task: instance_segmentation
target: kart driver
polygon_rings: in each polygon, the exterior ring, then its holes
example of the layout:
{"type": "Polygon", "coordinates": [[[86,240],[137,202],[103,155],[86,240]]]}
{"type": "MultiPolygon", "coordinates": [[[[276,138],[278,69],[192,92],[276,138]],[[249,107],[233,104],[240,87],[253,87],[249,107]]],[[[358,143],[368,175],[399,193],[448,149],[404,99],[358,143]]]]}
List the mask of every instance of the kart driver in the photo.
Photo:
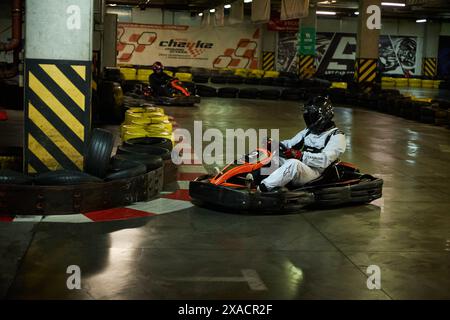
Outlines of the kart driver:
{"type": "Polygon", "coordinates": [[[153,73],[149,76],[149,83],[155,94],[155,95],[162,96],[168,96],[168,91],[166,86],[173,78],[164,72],[164,67],[161,62],[155,62],[152,66],[153,73]]]}
{"type": "Polygon", "coordinates": [[[280,146],[284,145],[286,150],[280,151],[285,159],[280,158],[280,162],[281,166],[261,182],[257,189],[262,192],[280,190],[291,181],[294,186],[299,186],[318,178],[326,168],[340,157],[344,152],[346,148],[346,142],[345,135],[337,128],[332,120],[334,113],[332,104],[328,97],[317,96],[308,100],[305,105],[303,115],[307,128],[301,131],[290,140],[286,140],[281,142],[280,146]]]}

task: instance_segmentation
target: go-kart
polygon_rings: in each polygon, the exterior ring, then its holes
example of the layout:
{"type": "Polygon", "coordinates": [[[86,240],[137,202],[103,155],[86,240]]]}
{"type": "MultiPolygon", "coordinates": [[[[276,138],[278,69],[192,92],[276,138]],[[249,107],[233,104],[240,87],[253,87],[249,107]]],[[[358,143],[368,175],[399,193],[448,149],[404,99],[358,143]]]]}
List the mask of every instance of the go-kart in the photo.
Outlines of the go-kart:
{"type": "MultiPolygon", "coordinates": [[[[189,194],[194,204],[212,206],[220,210],[240,212],[292,212],[307,207],[327,207],[351,204],[361,204],[368,203],[382,196],[382,190],[383,180],[367,174],[363,174],[352,164],[337,160],[324,170],[321,176],[314,180],[301,186],[296,186],[288,184],[285,188],[270,192],[263,192],[257,191],[257,187],[266,176],[261,175],[261,168],[269,166],[274,154],[267,149],[261,148],[229,164],[215,175],[202,175],[189,183],[189,194]]],[[[286,148],[280,142],[280,149],[286,148]]]]}
{"type": "Polygon", "coordinates": [[[165,105],[191,106],[200,102],[200,97],[196,95],[191,94],[187,88],[176,78],[169,81],[161,88],[153,88],[149,85],[145,84],[137,84],[131,94],[132,97],[142,98],[155,104],[165,105]]]}

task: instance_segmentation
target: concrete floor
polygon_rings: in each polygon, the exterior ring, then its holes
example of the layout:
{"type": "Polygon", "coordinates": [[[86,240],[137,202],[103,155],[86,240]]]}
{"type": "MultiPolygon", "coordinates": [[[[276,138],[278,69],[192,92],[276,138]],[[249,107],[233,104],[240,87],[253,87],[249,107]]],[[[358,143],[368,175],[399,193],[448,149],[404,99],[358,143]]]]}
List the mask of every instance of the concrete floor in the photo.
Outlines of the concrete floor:
{"type": "MultiPolygon", "coordinates": [[[[104,299],[450,299],[450,141],[450,131],[444,128],[417,123],[392,116],[356,108],[337,107],[335,120],[339,127],[347,134],[348,148],[342,160],[354,162],[365,172],[382,177],[385,183],[383,198],[368,205],[317,211],[308,211],[287,215],[244,215],[216,212],[196,207],[161,216],[114,222],[80,224],[24,223],[0,223],[0,297],[11,299],[21,298],[104,299]],[[67,290],[68,265],[80,265],[82,272],[82,290],[67,290]],[[381,290],[368,290],[366,269],[370,265],[378,265],[381,271],[381,290]]],[[[200,106],[192,108],[167,107],[166,113],[173,115],[182,127],[192,128],[193,120],[204,120],[204,128],[280,128],[282,138],[293,136],[304,125],[295,102],[213,99],[203,99],[200,106]]]]}

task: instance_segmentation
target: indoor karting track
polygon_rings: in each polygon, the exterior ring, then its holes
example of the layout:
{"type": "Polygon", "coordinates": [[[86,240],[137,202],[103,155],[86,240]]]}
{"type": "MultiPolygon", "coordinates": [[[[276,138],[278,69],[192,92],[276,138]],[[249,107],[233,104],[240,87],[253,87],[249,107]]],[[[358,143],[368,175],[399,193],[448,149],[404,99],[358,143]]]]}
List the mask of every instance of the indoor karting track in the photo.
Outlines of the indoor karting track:
{"type": "MultiPolygon", "coordinates": [[[[183,209],[162,215],[128,220],[92,223],[5,222],[0,224],[0,248],[3,258],[0,268],[0,296],[8,298],[157,299],[266,299],[450,299],[450,222],[449,218],[450,197],[450,133],[448,129],[405,120],[397,117],[361,109],[336,107],[336,123],[347,134],[348,148],[342,160],[356,163],[362,171],[384,178],[384,196],[370,205],[284,215],[257,216],[230,214],[187,206],[183,209]],[[66,290],[67,265],[80,265],[82,272],[82,290],[66,290]],[[378,265],[381,269],[381,290],[368,290],[366,270],[368,265],[378,265]]],[[[204,99],[198,107],[190,108],[167,107],[165,112],[174,116],[181,127],[192,129],[193,120],[203,120],[203,128],[280,128],[282,139],[293,135],[304,125],[297,103],[213,98],[204,99]]]]}

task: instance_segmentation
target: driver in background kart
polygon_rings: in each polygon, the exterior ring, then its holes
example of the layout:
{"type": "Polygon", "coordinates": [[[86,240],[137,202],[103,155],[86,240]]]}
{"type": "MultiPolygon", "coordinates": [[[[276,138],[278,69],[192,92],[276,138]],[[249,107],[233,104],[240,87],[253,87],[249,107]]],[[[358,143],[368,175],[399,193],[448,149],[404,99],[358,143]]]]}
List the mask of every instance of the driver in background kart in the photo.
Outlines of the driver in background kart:
{"type": "Polygon", "coordinates": [[[317,96],[308,100],[305,105],[303,115],[307,128],[301,131],[291,139],[280,142],[287,148],[282,155],[285,159],[280,158],[280,162],[281,166],[261,182],[257,189],[262,192],[281,190],[286,185],[291,182],[295,186],[299,186],[309,182],[319,177],[326,168],[340,157],[345,152],[346,146],[346,142],[345,135],[337,128],[332,120],[334,115],[333,107],[328,97],[317,96]]]}
{"type": "Polygon", "coordinates": [[[173,78],[164,72],[164,67],[162,63],[158,61],[159,62],[155,62],[152,66],[153,73],[149,76],[149,83],[155,95],[160,96],[168,96],[169,94],[166,84],[170,82],[173,78]]]}

